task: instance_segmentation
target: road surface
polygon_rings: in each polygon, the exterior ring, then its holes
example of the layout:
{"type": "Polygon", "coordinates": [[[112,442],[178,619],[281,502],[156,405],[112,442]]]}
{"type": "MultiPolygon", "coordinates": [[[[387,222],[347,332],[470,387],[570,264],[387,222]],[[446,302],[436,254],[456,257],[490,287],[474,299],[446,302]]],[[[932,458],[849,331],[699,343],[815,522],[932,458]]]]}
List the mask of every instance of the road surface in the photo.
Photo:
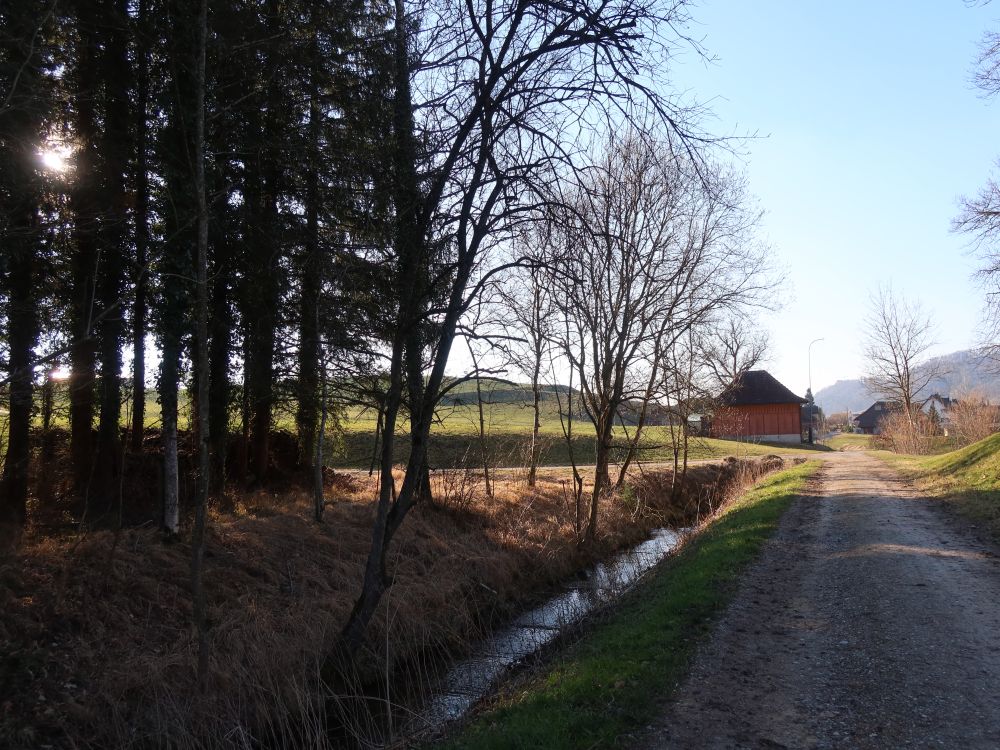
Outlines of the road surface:
{"type": "Polygon", "coordinates": [[[783,518],[778,531],[743,580],[733,602],[695,658],[692,670],[652,726],[631,739],[637,748],[1000,748],[1000,560],[997,549],[937,502],[923,497],[878,459],[861,451],[829,454],[807,495],[797,500],[783,518]]]}

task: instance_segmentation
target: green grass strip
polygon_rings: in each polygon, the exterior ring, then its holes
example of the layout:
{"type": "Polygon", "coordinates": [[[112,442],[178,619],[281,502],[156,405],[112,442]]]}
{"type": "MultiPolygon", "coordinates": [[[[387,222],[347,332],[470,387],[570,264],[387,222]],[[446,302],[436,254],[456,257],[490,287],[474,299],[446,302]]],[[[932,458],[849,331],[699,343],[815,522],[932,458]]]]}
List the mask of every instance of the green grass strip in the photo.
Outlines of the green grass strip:
{"type": "Polygon", "coordinates": [[[1000,432],[965,447],[941,455],[915,456],[880,451],[878,455],[932,496],[952,503],[957,510],[977,524],[991,532],[1000,541],[1000,432]]]}
{"type": "Polygon", "coordinates": [[[556,659],[554,664],[517,693],[475,719],[441,744],[449,748],[613,748],[624,734],[646,725],[654,716],[660,699],[671,692],[685,673],[694,650],[733,595],[737,579],[775,529],[783,513],[820,464],[814,461],[771,475],[730,506],[697,537],[572,646],[556,659]]]}

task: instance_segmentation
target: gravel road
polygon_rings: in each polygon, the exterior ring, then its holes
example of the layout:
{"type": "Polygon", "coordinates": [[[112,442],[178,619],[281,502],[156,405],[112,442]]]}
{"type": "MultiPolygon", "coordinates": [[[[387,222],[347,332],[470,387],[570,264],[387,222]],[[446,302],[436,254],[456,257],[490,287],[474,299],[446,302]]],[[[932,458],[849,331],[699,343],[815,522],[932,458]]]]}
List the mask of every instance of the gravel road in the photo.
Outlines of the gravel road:
{"type": "Polygon", "coordinates": [[[1000,748],[1000,560],[997,549],[937,502],[924,498],[881,461],[860,451],[831,454],[809,491],[788,510],[776,534],[745,577],[734,600],[695,659],[692,670],[653,726],[632,739],[638,748],[1000,748]]]}

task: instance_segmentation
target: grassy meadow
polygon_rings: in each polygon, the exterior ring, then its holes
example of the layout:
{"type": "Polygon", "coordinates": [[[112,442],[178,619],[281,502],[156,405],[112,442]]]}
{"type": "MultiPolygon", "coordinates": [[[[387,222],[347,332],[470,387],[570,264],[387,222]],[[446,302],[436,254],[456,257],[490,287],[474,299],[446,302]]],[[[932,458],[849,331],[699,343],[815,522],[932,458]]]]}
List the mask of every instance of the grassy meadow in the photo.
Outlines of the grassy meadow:
{"type": "MultiPolygon", "coordinates": [[[[434,468],[482,467],[486,462],[492,467],[525,467],[530,456],[533,416],[530,391],[526,386],[485,378],[482,383],[484,440],[480,435],[480,416],[475,382],[462,383],[449,392],[438,409],[429,447],[430,464],[434,468]]],[[[593,464],[597,445],[589,421],[579,408],[578,395],[574,394],[572,455],[559,415],[567,412],[567,389],[546,387],[541,401],[540,464],[544,466],[566,466],[574,460],[581,465],[593,464]]],[[[334,468],[369,468],[375,454],[377,410],[344,405],[331,411],[326,438],[327,463],[334,468]]],[[[785,455],[808,455],[813,451],[831,449],[824,445],[810,446],[729,441],[692,437],[688,447],[690,460],[716,459],[728,456],[749,457],[778,453],[785,455]]],[[[672,462],[675,437],[668,426],[646,427],[637,457],[641,462],[672,462]]],[[[295,432],[294,401],[282,401],[275,410],[274,427],[280,431],[295,432]]],[[[64,429],[68,427],[68,402],[63,391],[56,394],[51,426],[64,429]]],[[[146,393],[145,424],[149,430],[160,426],[160,410],[153,391],[146,393]]],[[[397,460],[405,461],[408,421],[404,413],[397,425],[397,460]]],[[[191,421],[190,399],[181,393],[179,429],[188,429],[191,421]]],[[[616,443],[624,444],[635,428],[627,425],[615,428],[616,443]]],[[[231,430],[239,432],[239,415],[233,410],[231,430]]],[[[130,422],[131,410],[126,404],[122,415],[123,426],[130,422]]],[[[5,426],[0,414],[0,430],[5,426]]]]}
{"type": "MultiPolygon", "coordinates": [[[[533,419],[530,390],[525,386],[485,378],[482,382],[483,416],[483,436],[480,435],[480,415],[475,382],[463,383],[450,392],[437,411],[429,447],[430,466],[438,468],[480,467],[486,460],[493,467],[517,467],[526,465],[530,454],[533,419]]],[[[573,460],[584,466],[595,461],[596,444],[591,425],[580,406],[578,394],[573,393],[572,454],[564,432],[568,410],[567,388],[545,387],[540,404],[540,464],[544,466],[566,466],[573,460]]],[[[341,413],[330,435],[329,461],[332,466],[358,468],[369,466],[373,455],[377,415],[374,410],[351,408],[341,413]]],[[[779,445],[692,437],[688,447],[690,460],[715,459],[729,456],[750,457],[779,453],[807,455],[816,450],[828,450],[825,446],[779,445]]],[[[645,462],[672,462],[676,433],[668,427],[655,425],[644,428],[638,459],[645,462]]],[[[616,443],[623,444],[634,432],[634,427],[626,424],[615,428],[616,443]]],[[[409,426],[405,416],[397,426],[397,434],[405,438],[409,426]]],[[[295,423],[289,413],[281,422],[290,430],[295,423]]],[[[405,460],[405,439],[399,443],[399,461],[405,460]]]]}

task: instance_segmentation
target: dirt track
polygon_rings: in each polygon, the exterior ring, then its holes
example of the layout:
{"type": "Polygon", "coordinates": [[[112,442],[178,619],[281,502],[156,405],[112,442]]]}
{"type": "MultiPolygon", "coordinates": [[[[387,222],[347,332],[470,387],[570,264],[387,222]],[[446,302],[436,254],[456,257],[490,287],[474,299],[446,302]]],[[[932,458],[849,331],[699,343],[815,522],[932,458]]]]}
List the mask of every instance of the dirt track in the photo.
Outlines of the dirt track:
{"type": "Polygon", "coordinates": [[[1000,748],[1000,559],[993,544],[976,539],[971,529],[933,501],[923,498],[880,461],[859,451],[831,455],[807,496],[797,500],[785,516],[776,535],[744,579],[734,601],[695,660],[692,671],[653,727],[634,739],[638,748],[1000,748]]]}

